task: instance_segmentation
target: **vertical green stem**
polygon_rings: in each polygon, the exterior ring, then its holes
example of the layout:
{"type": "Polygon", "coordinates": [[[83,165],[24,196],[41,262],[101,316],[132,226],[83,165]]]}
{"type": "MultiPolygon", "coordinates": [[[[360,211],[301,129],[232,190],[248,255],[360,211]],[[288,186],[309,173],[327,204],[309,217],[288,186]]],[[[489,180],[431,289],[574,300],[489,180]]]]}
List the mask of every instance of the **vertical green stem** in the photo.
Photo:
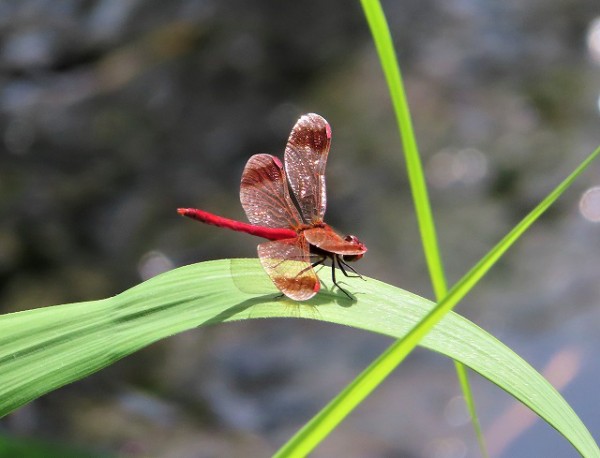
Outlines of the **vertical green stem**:
{"type": "MultiPolygon", "coordinates": [[[[390,31],[384,13],[378,0],[361,0],[362,6],[373,37],[385,77],[388,85],[402,143],[422,244],[436,300],[440,301],[447,295],[447,286],[437,238],[435,226],[427,190],[425,178],[412,123],[409,109],[400,69],[394,49],[390,31]]],[[[472,423],[482,451],[483,456],[487,456],[482,432],[476,415],[474,399],[469,385],[467,369],[460,362],[455,362],[455,366],[462,391],[471,415],[472,423]]]]}
{"type": "Polygon", "coordinates": [[[394,49],[391,36],[384,13],[378,0],[360,0],[372,34],[389,90],[398,125],[409,177],[423,248],[435,295],[438,301],[446,295],[447,289],[437,238],[424,175],[407,101],[400,69],[394,49]]]}

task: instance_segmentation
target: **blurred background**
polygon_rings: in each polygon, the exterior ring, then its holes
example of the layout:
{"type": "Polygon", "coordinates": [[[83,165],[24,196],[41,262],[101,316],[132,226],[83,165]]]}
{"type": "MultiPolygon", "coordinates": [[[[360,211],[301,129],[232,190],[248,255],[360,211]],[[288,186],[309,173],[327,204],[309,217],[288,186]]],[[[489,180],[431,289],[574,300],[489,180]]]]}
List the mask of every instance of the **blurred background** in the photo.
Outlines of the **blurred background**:
{"type": "MultiPolygon", "coordinates": [[[[211,259],[255,256],[257,239],[179,218],[175,208],[193,206],[245,221],[238,197],[241,171],[250,155],[261,152],[281,156],[291,127],[304,112],[318,112],[332,124],[333,142],[328,167],[328,222],[343,233],[357,234],[370,250],[356,267],[363,273],[431,298],[432,294],[420,244],[401,148],[387,89],[358,1],[298,2],[187,0],[162,1],[150,0],[0,0],[0,313],[110,296],[175,266],[211,259]]],[[[426,173],[449,284],[456,281],[600,142],[600,9],[594,0],[476,2],[472,0],[404,0],[383,2],[401,64],[426,173]]],[[[0,442],[31,447],[20,456],[66,456],[173,457],[269,456],[390,343],[390,339],[328,324],[296,320],[270,320],[195,330],[159,342],[90,377],[42,397],[0,421],[0,442]]],[[[600,185],[600,162],[592,166],[531,230],[520,240],[457,309],[511,347],[553,382],[600,441],[598,379],[600,375],[600,224],[591,189],[600,185]]],[[[480,456],[462,400],[451,360],[419,349],[315,451],[313,456],[462,458],[480,456]]],[[[561,436],[487,381],[473,374],[472,381],[480,418],[493,457],[579,456],[561,436]]]]}

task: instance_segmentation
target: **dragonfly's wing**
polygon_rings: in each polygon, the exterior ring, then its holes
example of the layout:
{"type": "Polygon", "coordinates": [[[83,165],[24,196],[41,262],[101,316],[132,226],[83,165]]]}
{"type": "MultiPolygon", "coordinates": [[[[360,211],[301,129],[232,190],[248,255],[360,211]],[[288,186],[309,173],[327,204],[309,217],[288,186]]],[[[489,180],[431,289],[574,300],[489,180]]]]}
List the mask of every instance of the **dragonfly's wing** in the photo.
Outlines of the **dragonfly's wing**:
{"type": "Polygon", "coordinates": [[[297,301],[303,301],[311,298],[319,291],[320,285],[317,275],[310,262],[308,244],[302,235],[296,238],[260,243],[257,248],[260,261],[266,272],[279,290],[288,297],[297,301]]]}
{"type": "Polygon", "coordinates": [[[298,211],[290,198],[284,169],[280,161],[276,157],[266,154],[258,154],[251,157],[248,161],[242,175],[240,191],[240,200],[248,219],[252,224],[274,228],[294,228],[302,225],[302,220],[298,211]]]}
{"type": "Polygon", "coordinates": [[[302,116],[292,130],[286,147],[284,160],[289,182],[299,206],[304,222],[308,224],[322,221],[326,207],[325,169],[331,141],[331,129],[326,120],[317,114],[310,113],[302,116]]]}

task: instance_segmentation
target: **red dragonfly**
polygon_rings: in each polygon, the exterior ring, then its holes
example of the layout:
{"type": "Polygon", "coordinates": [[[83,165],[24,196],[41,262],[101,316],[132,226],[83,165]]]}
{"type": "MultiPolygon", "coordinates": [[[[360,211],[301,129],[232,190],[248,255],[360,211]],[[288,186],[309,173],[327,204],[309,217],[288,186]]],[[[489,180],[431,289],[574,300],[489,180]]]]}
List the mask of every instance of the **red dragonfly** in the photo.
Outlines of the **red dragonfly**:
{"type": "Polygon", "coordinates": [[[349,297],[348,293],[337,284],[335,277],[336,264],[347,277],[346,267],[359,276],[347,262],[360,259],[368,249],[353,235],[342,237],[323,221],[326,206],[325,169],[331,141],[331,129],[326,120],[317,114],[310,113],[302,116],[293,127],[286,146],[284,158],[285,168],[278,158],[267,154],[253,155],[246,164],[241,180],[240,199],[250,224],[221,217],[198,209],[188,208],[177,209],[180,214],[205,223],[247,233],[270,240],[257,246],[259,259],[264,269],[278,289],[287,297],[299,301],[310,299],[320,290],[320,283],[314,268],[331,258],[332,263],[332,276],[334,284],[349,297]]]}

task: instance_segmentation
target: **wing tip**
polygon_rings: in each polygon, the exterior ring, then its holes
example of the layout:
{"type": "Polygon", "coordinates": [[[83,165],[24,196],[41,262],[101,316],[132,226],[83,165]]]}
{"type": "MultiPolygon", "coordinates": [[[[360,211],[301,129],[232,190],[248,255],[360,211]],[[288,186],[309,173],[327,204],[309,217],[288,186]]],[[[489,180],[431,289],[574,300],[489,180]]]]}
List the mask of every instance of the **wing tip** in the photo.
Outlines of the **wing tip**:
{"type": "Polygon", "coordinates": [[[298,122],[306,121],[312,124],[322,124],[325,128],[327,132],[328,137],[332,136],[331,135],[331,129],[329,124],[327,120],[322,116],[316,113],[306,113],[299,118],[298,122]]]}
{"type": "Polygon", "coordinates": [[[304,301],[308,300],[312,298],[319,292],[320,288],[320,282],[317,278],[312,290],[306,289],[293,292],[288,290],[287,292],[282,290],[282,293],[289,298],[296,301],[304,301]]]}

